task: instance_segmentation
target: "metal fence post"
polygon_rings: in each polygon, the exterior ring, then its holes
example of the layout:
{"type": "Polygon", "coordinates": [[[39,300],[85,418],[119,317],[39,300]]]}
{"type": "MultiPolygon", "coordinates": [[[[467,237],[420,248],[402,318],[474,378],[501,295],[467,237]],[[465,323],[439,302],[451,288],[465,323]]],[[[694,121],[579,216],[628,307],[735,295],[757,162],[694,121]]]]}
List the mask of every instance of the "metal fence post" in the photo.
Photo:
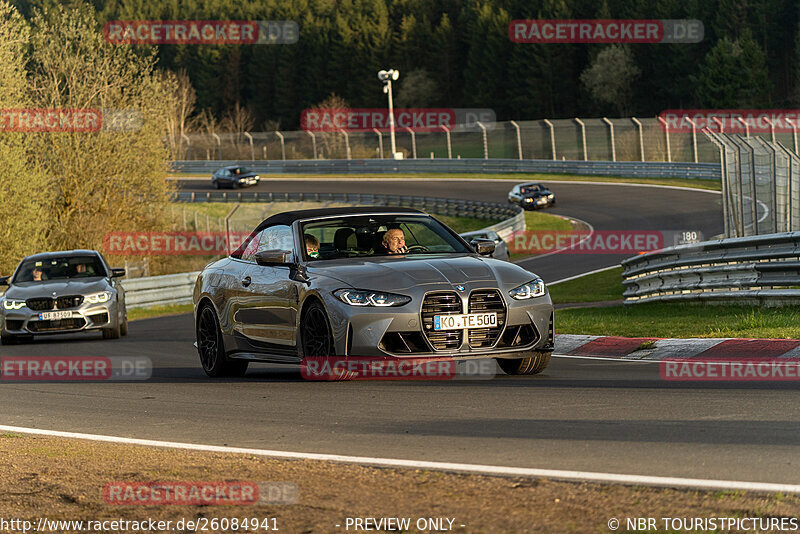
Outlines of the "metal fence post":
{"type": "Polygon", "coordinates": [[[479,121],[476,121],[476,124],[481,128],[482,132],[483,139],[484,155],[484,159],[488,159],[488,143],[487,130],[485,126],[479,121]]]}
{"type": "Polygon", "coordinates": [[[213,132],[213,137],[217,140],[218,150],[218,158],[216,159],[220,160],[222,159],[221,148],[221,140],[218,134],[214,133],[213,132]]]}
{"type": "Polygon", "coordinates": [[[311,136],[312,140],[313,159],[317,159],[316,141],[315,134],[312,132],[307,130],[306,133],[311,136]]]}
{"type": "Polygon", "coordinates": [[[722,192],[723,224],[725,237],[731,237],[730,233],[729,214],[729,205],[728,207],[729,198],[727,192],[727,156],[725,146],[723,142],[715,138],[712,132],[706,128],[701,131],[718,147],[720,154],[721,182],[722,192]]]}
{"type": "Polygon", "coordinates": [[[450,131],[446,126],[442,125],[441,127],[445,132],[447,141],[448,159],[452,159],[452,151],[451,138],[450,131]]]}
{"type": "Polygon", "coordinates": [[[417,149],[416,145],[415,132],[409,127],[404,128],[409,132],[410,132],[412,140],[412,149],[413,159],[417,159],[417,149]]]}
{"type": "Polygon", "coordinates": [[[798,140],[797,123],[787,118],[786,121],[788,123],[792,126],[793,136],[794,151],[797,155],[798,151],[798,140]]]}
{"type": "Polygon", "coordinates": [[[286,160],[286,159],[284,136],[278,131],[273,132],[279,137],[281,145],[282,160],[286,160]]]}
{"type": "MultiPolygon", "coordinates": [[[[187,153],[186,158],[187,160],[191,160],[191,147],[190,138],[185,134],[181,134],[182,138],[186,141],[187,147],[187,153]]],[[[795,143],[796,145],[796,140],[795,143]]]]}
{"type": "Polygon", "coordinates": [[[253,139],[249,132],[244,132],[244,134],[249,140],[251,152],[251,161],[255,160],[254,156],[254,152],[253,139]]]}
{"type": "Polygon", "coordinates": [[[616,162],[616,152],[615,141],[614,126],[612,122],[607,118],[603,116],[602,121],[609,125],[610,131],[611,149],[612,157],[612,161],[616,162]]]}
{"type": "Polygon", "coordinates": [[[774,122],[767,118],[764,118],[765,122],[770,125],[771,138],[771,142],[774,143],[776,142],[775,133],[774,122]]]}
{"type": "Polygon", "coordinates": [[[550,132],[551,143],[552,153],[552,160],[557,160],[556,153],[556,149],[554,131],[554,127],[552,123],[547,119],[543,119],[543,122],[549,126],[550,132]]]}
{"type": "Polygon", "coordinates": [[[340,128],[340,132],[344,135],[345,139],[346,147],[346,156],[347,160],[351,160],[351,152],[349,142],[349,136],[345,130],[340,128]]]}
{"type": "Polygon", "coordinates": [[[631,120],[637,125],[639,133],[639,139],[641,155],[641,161],[645,163],[645,155],[643,139],[643,128],[641,123],[636,117],[631,117],[631,120]]]}
{"type": "Polygon", "coordinates": [[[746,137],[748,138],[750,137],[749,126],[745,120],[741,117],[736,117],[738,121],[739,121],[744,125],[746,132],[746,137]]]}
{"type": "Polygon", "coordinates": [[[664,118],[658,115],[658,119],[663,126],[665,133],[667,159],[667,162],[671,162],[671,155],[670,140],[668,124],[664,118]]]}
{"type": "Polygon", "coordinates": [[[373,128],[373,132],[378,136],[379,145],[379,149],[380,159],[384,159],[384,152],[383,145],[382,134],[377,128],[373,128]]]}
{"type": "Polygon", "coordinates": [[[722,122],[719,118],[715,117],[712,117],[712,120],[716,122],[718,125],[720,129],[720,133],[724,133],[724,126],[722,122]]]}
{"type": "Polygon", "coordinates": [[[523,158],[521,139],[520,129],[518,125],[515,121],[511,120],[510,123],[516,130],[517,143],[518,149],[518,155],[520,160],[524,159],[523,158]]]}
{"type": "Polygon", "coordinates": [[[581,126],[582,137],[583,155],[583,160],[586,161],[588,160],[588,155],[586,135],[585,124],[578,118],[573,119],[581,126]]]}
{"type": "Polygon", "coordinates": [[[696,136],[696,123],[691,119],[686,116],[686,120],[692,125],[692,135],[693,153],[694,163],[698,163],[697,139],[696,136]]]}

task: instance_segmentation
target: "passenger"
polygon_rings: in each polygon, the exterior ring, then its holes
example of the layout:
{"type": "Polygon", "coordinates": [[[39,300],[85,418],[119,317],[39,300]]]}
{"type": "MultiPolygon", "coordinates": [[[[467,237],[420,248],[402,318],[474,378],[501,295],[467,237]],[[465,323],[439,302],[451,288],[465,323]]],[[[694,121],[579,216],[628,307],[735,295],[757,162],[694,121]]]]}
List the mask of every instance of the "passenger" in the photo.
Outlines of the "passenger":
{"type": "Polygon", "coordinates": [[[382,244],[386,249],[388,254],[404,254],[408,252],[408,249],[405,244],[404,232],[398,228],[393,228],[386,231],[384,235],[382,244]]]}
{"type": "Polygon", "coordinates": [[[32,277],[33,281],[43,281],[44,277],[43,276],[43,272],[41,268],[37,266],[38,267],[34,267],[32,273],[32,277]]]}
{"type": "Polygon", "coordinates": [[[319,258],[319,253],[320,243],[316,237],[310,234],[305,234],[304,236],[307,253],[309,257],[314,258],[319,258]]]}
{"type": "Polygon", "coordinates": [[[75,274],[78,275],[82,275],[86,274],[86,265],[82,263],[80,263],[75,265],[75,274]]]}

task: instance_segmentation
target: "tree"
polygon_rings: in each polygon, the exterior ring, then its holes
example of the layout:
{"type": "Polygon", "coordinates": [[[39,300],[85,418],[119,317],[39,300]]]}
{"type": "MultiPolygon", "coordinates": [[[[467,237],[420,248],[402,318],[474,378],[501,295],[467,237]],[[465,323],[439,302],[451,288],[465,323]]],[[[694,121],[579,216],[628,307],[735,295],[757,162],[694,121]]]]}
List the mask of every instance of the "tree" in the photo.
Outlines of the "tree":
{"type": "Polygon", "coordinates": [[[635,65],[630,49],[621,45],[612,45],[600,52],[591,64],[580,76],[581,81],[596,101],[614,106],[620,116],[624,116],[629,110],[632,95],[633,83],[640,74],[639,68],[635,65]]]}
{"type": "MultiPolygon", "coordinates": [[[[0,226],[0,273],[9,274],[22,257],[39,251],[44,244],[48,218],[45,202],[50,187],[43,169],[36,162],[36,153],[31,147],[32,137],[40,134],[30,134],[1,131],[0,136],[0,166],[4,170],[0,179],[0,212],[3,220],[0,226]]],[[[9,3],[2,1],[0,5],[0,78],[2,86],[0,93],[0,109],[5,110],[29,107],[30,101],[26,85],[25,60],[25,51],[28,45],[30,34],[29,28],[21,16],[9,3]]]]}
{"type": "Polygon", "coordinates": [[[98,110],[104,119],[120,112],[130,114],[139,120],[118,127],[104,123],[101,131],[38,134],[32,147],[52,181],[48,193],[48,246],[55,249],[84,248],[102,249],[105,234],[112,229],[119,231],[141,231],[162,228],[166,225],[166,210],[171,189],[164,178],[170,156],[164,143],[167,91],[154,71],[155,55],[135,53],[129,45],[115,45],[105,41],[96,24],[95,14],[89,6],[79,9],[58,8],[37,12],[32,21],[30,84],[34,106],[44,108],[98,110]]]}
{"type": "Polygon", "coordinates": [[[165,90],[167,114],[164,119],[167,132],[167,140],[170,151],[170,157],[174,160],[184,159],[183,146],[184,141],[183,137],[187,130],[188,120],[194,109],[196,95],[190,80],[184,69],[176,73],[171,71],[160,71],[159,80],[165,90]]]}
{"type": "Polygon", "coordinates": [[[434,105],[437,99],[438,91],[435,83],[425,70],[421,69],[416,69],[405,74],[401,80],[396,99],[398,107],[409,108],[421,108],[430,107],[434,105]]]}
{"type": "Polygon", "coordinates": [[[697,87],[697,97],[702,106],[710,108],[759,108],[767,104],[771,86],[764,54],[752,38],[750,32],[746,30],[741,37],[733,41],[725,37],[719,40],[707,55],[698,69],[696,76],[692,76],[691,80],[697,87]]]}

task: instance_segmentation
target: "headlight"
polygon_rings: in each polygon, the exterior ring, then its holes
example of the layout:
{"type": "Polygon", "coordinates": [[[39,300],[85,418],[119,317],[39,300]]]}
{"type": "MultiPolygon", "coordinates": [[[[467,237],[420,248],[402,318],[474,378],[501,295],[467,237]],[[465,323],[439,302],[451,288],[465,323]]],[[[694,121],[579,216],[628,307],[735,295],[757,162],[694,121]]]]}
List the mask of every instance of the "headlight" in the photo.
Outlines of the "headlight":
{"type": "Polygon", "coordinates": [[[401,306],[406,304],[412,300],[410,297],[396,294],[365,290],[349,289],[340,289],[333,293],[338,299],[347,304],[354,306],[359,306],[363,307],[370,306],[380,307],[401,306]]]}
{"type": "Polygon", "coordinates": [[[524,199],[524,202],[532,202],[533,200],[533,199],[529,197],[524,199]]]}
{"type": "Polygon", "coordinates": [[[542,279],[537,278],[532,281],[515,288],[509,291],[509,295],[516,300],[523,300],[545,295],[545,285],[542,279]]]}
{"type": "Polygon", "coordinates": [[[23,300],[3,299],[3,308],[7,310],[18,310],[25,306],[25,301],[23,300]]]}
{"type": "Polygon", "coordinates": [[[85,301],[90,304],[96,304],[108,302],[112,295],[111,292],[106,291],[102,292],[85,296],[85,301]]]}
{"type": "Polygon", "coordinates": [[[547,197],[548,199],[552,199],[554,198],[554,194],[550,193],[552,194],[548,194],[547,197]]]}

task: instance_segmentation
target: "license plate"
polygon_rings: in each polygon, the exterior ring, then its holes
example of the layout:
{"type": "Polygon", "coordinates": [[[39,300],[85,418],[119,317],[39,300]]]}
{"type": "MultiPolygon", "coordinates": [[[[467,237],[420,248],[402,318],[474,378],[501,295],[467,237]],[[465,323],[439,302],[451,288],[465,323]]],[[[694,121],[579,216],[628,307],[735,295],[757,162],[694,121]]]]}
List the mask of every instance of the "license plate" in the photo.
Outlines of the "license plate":
{"type": "Polygon", "coordinates": [[[497,313],[476,313],[474,314],[444,315],[438,315],[434,316],[434,330],[438,331],[445,330],[472,329],[475,328],[488,328],[497,326],[497,313]]]}
{"type": "Polygon", "coordinates": [[[43,312],[39,314],[39,320],[56,320],[73,318],[72,311],[55,311],[51,312],[43,312]]]}

